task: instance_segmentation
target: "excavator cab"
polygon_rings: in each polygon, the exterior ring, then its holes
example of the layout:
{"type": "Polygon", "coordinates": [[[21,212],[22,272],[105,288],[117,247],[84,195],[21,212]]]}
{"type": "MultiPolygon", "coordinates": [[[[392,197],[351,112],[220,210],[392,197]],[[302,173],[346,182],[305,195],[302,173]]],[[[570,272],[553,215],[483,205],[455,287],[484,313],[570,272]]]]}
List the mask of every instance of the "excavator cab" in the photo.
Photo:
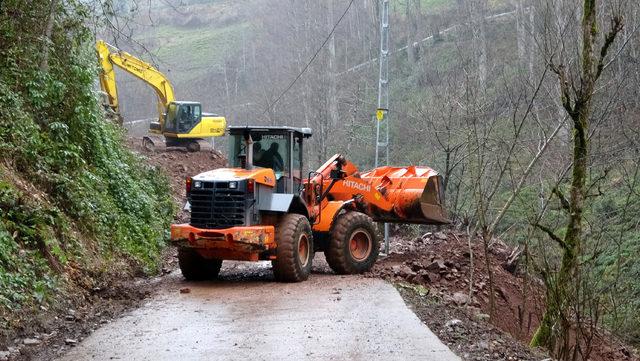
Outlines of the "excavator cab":
{"type": "Polygon", "coordinates": [[[179,102],[175,101],[168,104],[167,110],[166,112],[163,133],[182,134],[187,134],[198,124],[199,124],[202,118],[201,104],[196,102],[179,102]]]}

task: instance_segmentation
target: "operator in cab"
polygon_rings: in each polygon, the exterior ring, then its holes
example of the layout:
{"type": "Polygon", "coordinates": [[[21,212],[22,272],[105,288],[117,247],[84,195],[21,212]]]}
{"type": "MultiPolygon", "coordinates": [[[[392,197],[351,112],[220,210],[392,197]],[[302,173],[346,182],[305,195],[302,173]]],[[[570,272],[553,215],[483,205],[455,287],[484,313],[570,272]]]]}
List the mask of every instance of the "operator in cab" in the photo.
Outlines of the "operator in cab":
{"type": "Polygon", "coordinates": [[[282,157],[278,150],[279,150],[279,144],[275,142],[271,143],[269,149],[265,151],[262,147],[262,145],[260,142],[256,142],[253,147],[253,165],[264,168],[270,168],[274,170],[274,172],[283,171],[284,169],[284,162],[282,157]]]}
{"type": "Polygon", "coordinates": [[[275,142],[271,143],[271,144],[269,149],[265,152],[264,157],[266,159],[270,162],[270,166],[275,172],[284,170],[284,162],[282,157],[278,151],[279,147],[279,144],[275,142]]]}
{"type": "Polygon", "coordinates": [[[253,146],[253,163],[255,166],[264,167],[264,157],[265,153],[266,153],[264,149],[262,149],[262,145],[260,142],[256,142],[253,146]]]}

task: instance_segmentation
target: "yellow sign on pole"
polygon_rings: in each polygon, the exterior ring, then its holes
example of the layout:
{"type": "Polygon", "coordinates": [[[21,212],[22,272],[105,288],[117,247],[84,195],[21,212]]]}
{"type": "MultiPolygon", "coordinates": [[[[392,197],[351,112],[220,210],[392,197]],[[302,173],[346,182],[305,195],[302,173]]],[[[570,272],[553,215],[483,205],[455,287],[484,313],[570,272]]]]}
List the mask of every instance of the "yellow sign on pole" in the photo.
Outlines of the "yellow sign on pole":
{"type": "Polygon", "coordinates": [[[387,111],[387,109],[379,108],[376,111],[376,117],[378,121],[382,121],[383,120],[385,115],[387,111]]]}

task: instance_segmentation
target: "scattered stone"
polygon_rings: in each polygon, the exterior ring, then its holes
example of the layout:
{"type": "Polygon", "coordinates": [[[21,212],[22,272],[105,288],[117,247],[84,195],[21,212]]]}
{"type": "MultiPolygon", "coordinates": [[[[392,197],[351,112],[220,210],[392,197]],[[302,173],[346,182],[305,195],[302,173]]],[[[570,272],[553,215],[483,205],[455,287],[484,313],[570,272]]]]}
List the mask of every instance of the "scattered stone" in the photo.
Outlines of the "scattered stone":
{"type": "Polygon", "coordinates": [[[435,238],[436,238],[440,240],[446,240],[447,238],[446,234],[442,232],[437,232],[434,234],[435,238]]]}
{"type": "Polygon", "coordinates": [[[488,350],[489,348],[489,344],[486,340],[482,340],[477,343],[477,347],[482,350],[488,350]]]}
{"type": "Polygon", "coordinates": [[[76,345],[78,341],[75,339],[74,339],[69,338],[65,339],[65,344],[68,345],[74,346],[76,345]]]}
{"type": "Polygon", "coordinates": [[[453,319],[446,322],[445,326],[452,329],[458,326],[461,326],[463,322],[461,320],[457,319],[453,319]]]}
{"type": "Polygon", "coordinates": [[[490,319],[490,315],[489,315],[485,313],[477,313],[476,315],[475,313],[475,318],[480,321],[488,321],[490,319]]]}
{"type": "Polygon", "coordinates": [[[12,354],[8,351],[0,351],[0,361],[6,361],[10,358],[8,357],[12,354]]]}
{"type": "Polygon", "coordinates": [[[38,345],[42,342],[40,340],[32,338],[26,338],[23,340],[23,344],[26,346],[33,346],[38,345]]]}
{"type": "Polygon", "coordinates": [[[395,276],[402,277],[406,277],[415,275],[416,273],[410,269],[407,265],[397,265],[392,267],[392,270],[395,276]]]}
{"type": "Polygon", "coordinates": [[[426,267],[427,270],[432,271],[441,271],[446,270],[446,267],[444,261],[441,259],[436,259],[430,264],[426,267]]]}
{"type": "Polygon", "coordinates": [[[191,292],[190,288],[186,287],[185,288],[181,288],[180,291],[181,294],[187,294],[191,292]]]}
{"type": "Polygon", "coordinates": [[[68,321],[75,321],[76,319],[77,318],[73,315],[69,314],[65,316],[65,320],[68,321]]]}
{"type": "Polygon", "coordinates": [[[467,294],[462,292],[455,292],[452,297],[452,301],[456,304],[459,305],[463,305],[469,303],[470,300],[467,294]]]}

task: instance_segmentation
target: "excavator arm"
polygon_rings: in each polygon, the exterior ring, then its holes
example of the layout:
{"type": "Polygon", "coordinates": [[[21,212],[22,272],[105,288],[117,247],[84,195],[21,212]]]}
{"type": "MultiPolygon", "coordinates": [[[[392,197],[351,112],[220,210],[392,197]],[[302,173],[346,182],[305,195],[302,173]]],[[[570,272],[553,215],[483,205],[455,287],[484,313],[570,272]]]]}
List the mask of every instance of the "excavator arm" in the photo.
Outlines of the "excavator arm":
{"type": "Polygon", "coordinates": [[[119,106],[114,65],[129,73],[148,84],[155,92],[158,98],[158,120],[161,125],[164,119],[164,113],[169,104],[175,100],[174,91],[172,86],[167,78],[163,74],[148,63],[126,52],[122,51],[99,39],[96,44],[96,48],[101,66],[99,77],[101,88],[107,95],[110,107],[116,112],[119,113],[119,106]]]}

